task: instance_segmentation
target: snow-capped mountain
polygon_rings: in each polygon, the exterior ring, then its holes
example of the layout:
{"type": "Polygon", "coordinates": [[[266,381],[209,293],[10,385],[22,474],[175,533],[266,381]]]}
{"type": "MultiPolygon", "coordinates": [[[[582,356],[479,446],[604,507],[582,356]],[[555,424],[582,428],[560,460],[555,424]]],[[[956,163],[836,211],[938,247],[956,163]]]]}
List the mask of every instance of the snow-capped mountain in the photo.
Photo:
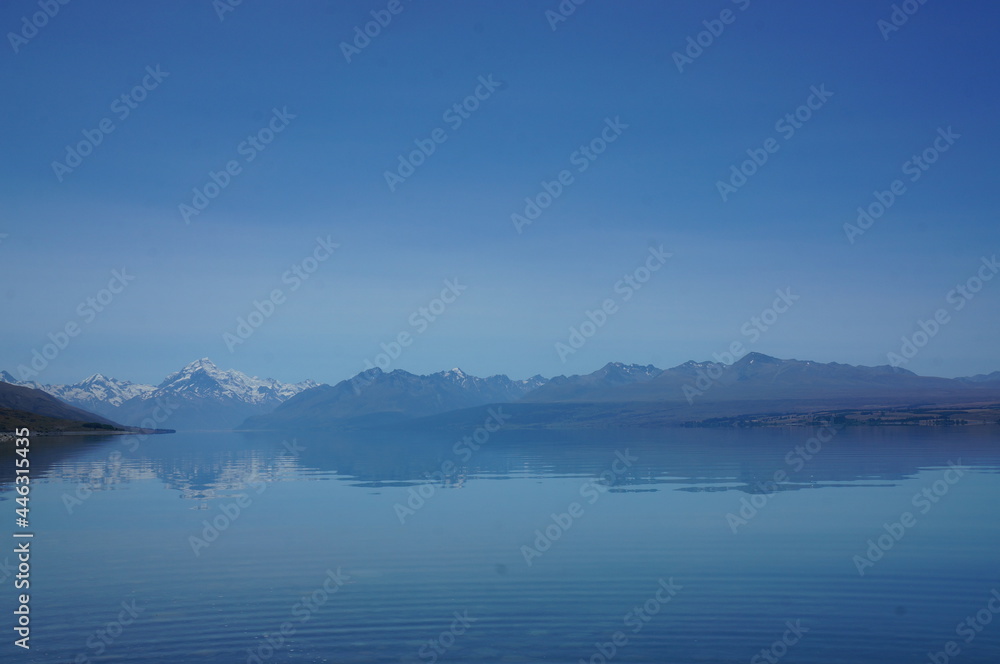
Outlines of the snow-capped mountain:
{"type": "Polygon", "coordinates": [[[275,406],[305,389],[318,386],[314,381],[308,380],[295,384],[283,383],[273,379],[252,377],[236,370],[220,370],[209,358],[202,358],[169,375],[165,379],[147,398],[170,394],[178,396],[185,395],[201,399],[236,400],[250,404],[275,406]]]}
{"type": "Polygon", "coordinates": [[[147,395],[155,390],[153,386],[140,384],[109,378],[97,373],[78,383],[71,385],[42,385],[35,383],[30,383],[32,387],[45,391],[70,404],[97,412],[98,407],[104,405],[117,408],[130,399],[147,395]]]}
{"type": "Polygon", "coordinates": [[[155,391],[156,387],[106,377],[99,372],[77,383],[69,385],[52,384],[46,385],[33,381],[19,381],[6,371],[0,371],[0,381],[11,384],[42,390],[70,404],[96,412],[99,407],[108,406],[117,408],[130,399],[143,396],[155,391]]]}
{"type": "Polygon", "coordinates": [[[171,374],[158,386],[138,384],[96,374],[78,383],[67,385],[47,385],[18,381],[6,371],[0,372],[0,381],[39,389],[70,404],[99,414],[123,424],[152,427],[153,424],[173,429],[212,428],[230,428],[249,416],[268,412],[291,396],[318,385],[310,380],[295,384],[283,383],[273,379],[252,377],[236,370],[221,370],[207,358],[202,358],[171,374]]]}

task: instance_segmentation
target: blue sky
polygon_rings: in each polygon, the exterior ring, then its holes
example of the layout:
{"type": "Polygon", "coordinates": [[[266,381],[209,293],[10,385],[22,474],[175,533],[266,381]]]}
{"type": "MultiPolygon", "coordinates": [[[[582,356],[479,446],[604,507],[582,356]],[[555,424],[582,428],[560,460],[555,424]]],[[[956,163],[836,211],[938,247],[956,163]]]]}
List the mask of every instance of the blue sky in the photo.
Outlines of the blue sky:
{"type": "Polygon", "coordinates": [[[70,323],[80,328],[35,377],[42,382],[72,382],[95,372],[154,384],[190,360],[208,355],[221,366],[281,379],[335,382],[359,372],[402,332],[412,341],[387,366],[425,374],[458,365],[474,375],[587,373],[612,360],[669,366],[723,352],[734,342],[775,356],[880,365],[941,308],[950,318],[904,366],[921,374],[953,376],[1000,370],[996,340],[1000,279],[989,281],[958,311],[947,295],[1000,249],[997,215],[997,44],[992,34],[1000,9],[990,2],[927,2],[885,39],[877,23],[893,13],[891,2],[585,2],[553,30],[547,15],[559,2],[408,2],[349,63],[340,46],[389,2],[244,2],[220,17],[212,1],[68,3],[27,39],[11,39],[39,9],[37,2],[15,0],[0,7],[4,86],[0,250],[7,272],[2,367],[14,372],[70,323]],[[907,189],[851,244],[843,227],[898,178],[907,189]],[[511,219],[565,169],[574,179],[520,234],[511,219]],[[186,222],[179,208],[232,160],[239,170],[203,211],[186,222]],[[723,201],[717,185],[771,137],[778,149],[723,201]],[[446,138],[392,191],[384,174],[439,129],[446,138]],[[616,284],[661,246],[672,255],[628,301],[616,284]],[[318,236],[340,245],[297,289],[282,275],[313,254],[318,236]],[[949,128],[958,136],[914,182],[902,167],[949,128]],[[276,288],[282,301],[241,344],[224,339],[276,288]],[[609,298],[615,309],[572,354],[555,350],[609,298]],[[791,136],[775,125],[823,86],[831,94],[791,136]],[[572,155],[616,121],[625,126],[582,173],[572,155]],[[449,278],[466,287],[431,323],[414,325],[411,316],[437,299],[449,278]],[[799,297],[753,340],[744,327],[772,306],[779,288],[799,297]],[[135,278],[98,313],[79,309],[122,269],[135,278]],[[680,72],[673,56],[708,27],[722,31],[680,72]],[[58,167],[86,130],[103,138],[70,172],[58,167]],[[284,126],[262,150],[242,143],[270,123],[275,108],[287,114],[284,126]],[[443,114],[478,89],[481,97],[457,128],[443,114]],[[146,79],[126,118],[120,100],[146,79]],[[106,117],[115,129],[106,135],[97,129],[106,117]]]}

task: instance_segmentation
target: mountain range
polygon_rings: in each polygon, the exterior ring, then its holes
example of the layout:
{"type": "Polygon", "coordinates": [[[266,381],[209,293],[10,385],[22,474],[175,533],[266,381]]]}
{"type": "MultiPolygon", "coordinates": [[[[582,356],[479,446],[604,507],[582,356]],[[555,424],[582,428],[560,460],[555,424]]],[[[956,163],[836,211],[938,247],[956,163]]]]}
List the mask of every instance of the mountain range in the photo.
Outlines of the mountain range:
{"type": "Polygon", "coordinates": [[[457,368],[423,376],[399,370],[387,373],[378,368],[374,368],[333,386],[325,385],[304,391],[281,404],[269,414],[250,418],[240,426],[244,429],[298,427],[319,428],[347,425],[359,426],[397,422],[486,404],[515,402],[546,384],[546,379],[537,375],[526,380],[514,381],[504,375],[496,375],[485,378],[470,376],[457,368]]]}
{"type": "Polygon", "coordinates": [[[365,428],[384,426],[478,426],[483,420],[484,406],[503,404],[515,427],[587,427],[687,425],[722,418],[741,418],[770,414],[971,404],[1000,404],[1000,372],[953,379],[920,376],[904,369],[885,365],[872,367],[777,358],[751,352],[730,365],[713,362],[689,362],[664,370],[653,366],[612,362],[589,374],[513,380],[504,375],[477,378],[457,368],[428,375],[374,368],[331,386],[310,381],[293,384],[253,377],[234,370],[223,371],[205,357],[166,377],[158,386],[137,384],[96,374],[73,385],[43,385],[17,382],[10,374],[0,371],[0,380],[39,390],[74,406],[126,425],[180,429],[236,429],[247,430],[365,428]]]}
{"type": "Polygon", "coordinates": [[[805,413],[843,409],[899,408],[932,404],[1000,403],[1000,373],[957,379],[925,377],[892,365],[871,367],[776,358],[751,352],[730,365],[713,362],[688,362],[666,370],[652,366],[612,362],[589,374],[512,381],[503,375],[478,380],[455,370],[420,377],[403,371],[384,373],[375,369],[338,384],[304,391],[284,402],[271,413],[248,419],[240,429],[320,428],[379,425],[476,427],[483,422],[484,405],[503,403],[515,427],[550,427],[667,426],[704,422],[708,420],[779,413],[805,413]]]}
{"type": "Polygon", "coordinates": [[[252,377],[235,370],[220,370],[209,358],[202,358],[169,375],[157,386],[139,384],[95,374],[78,383],[67,385],[48,385],[18,381],[6,371],[0,372],[0,381],[40,390],[69,404],[126,425],[149,427],[167,427],[175,429],[231,429],[249,417],[268,412],[287,399],[302,391],[317,387],[317,383],[309,380],[294,384],[283,383],[273,379],[252,377]]]}
{"type": "Polygon", "coordinates": [[[45,392],[28,387],[10,384],[5,381],[0,383],[0,409],[23,412],[67,421],[86,422],[113,425],[112,421],[71,405],[45,392]]]}

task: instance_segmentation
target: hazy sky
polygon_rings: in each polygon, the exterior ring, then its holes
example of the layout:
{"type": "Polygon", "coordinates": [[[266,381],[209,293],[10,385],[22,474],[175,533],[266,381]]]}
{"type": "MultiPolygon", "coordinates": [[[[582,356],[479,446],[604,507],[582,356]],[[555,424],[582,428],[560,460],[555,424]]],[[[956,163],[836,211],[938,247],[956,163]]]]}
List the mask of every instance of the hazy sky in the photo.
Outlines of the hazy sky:
{"type": "Polygon", "coordinates": [[[556,2],[268,1],[70,2],[47,18],[36,1],[11,0],[0,7],[3,129],[0,145],[0,252],[6,275],[0,367],[13,371],[54,342],[38,381],[67,383],[96,372],[153,384],[196,357],[265,377],[332,382],[354,375],[403,332],[410,343],[386,367],[426,373],[457,366],[477,375],[585,374],[612,360],[670,366],[724,352],[734,342],[775,356],[881,365],[942,308],[946,317],[906,366],[917,373],[952,376],[999,370],[1000,279],[976,283],[983,258],[998,254],[997,2],[927,2],[894,29],[890,1],[585,2],[563,21],[556,2]],[[897,180],[895,199],[860,235],[844,229],[897,180]],[[238,323],[278,289],[278,302],[248,337],[238,338],[238,323]],[[586,340],[570,335],[607,303],[586,340]],[[783,313],[768,313],[780,289],[793,297],[783,313]],[[526,196],[548,206],[526,224],[526,196]],[[753,156],[764,164],[748,163],[745,183],[731,172],[753,156]],[[971,279],[971,299],[951,290],[971,279]],[[648,280],[636,291],[625,278],[648,280]]]}

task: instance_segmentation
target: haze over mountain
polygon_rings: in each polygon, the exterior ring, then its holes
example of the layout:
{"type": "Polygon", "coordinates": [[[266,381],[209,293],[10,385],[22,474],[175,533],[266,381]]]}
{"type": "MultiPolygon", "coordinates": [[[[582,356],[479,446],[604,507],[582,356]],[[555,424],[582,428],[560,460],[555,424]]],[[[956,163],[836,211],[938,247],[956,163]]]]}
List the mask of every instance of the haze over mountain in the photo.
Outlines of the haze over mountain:
{"type": "Polygon", "coordinates": [[[653,367],[621,369],[610,364],[591,374],[554,380],[524,399],[536,402],[606,402],[659,401],[692,403],[703,401],[767,401],[793,399],[858,398],[930,399],[953,395],[969,395],[970,379],[950,379],[918,376],[907,370],[886,365],[873,367],[795,360],[784,360],[758,353],[749,353],[730,365],[713,362],[688,362],[662,372],[653,367]],[[617,378],[628,372],[638,378],[631,380],[617,378]]]}
{"type": "Polygon", "coordinates": [[[169,375],[157,386],[137,384],[95,374],[78,383],[67,385],[40,385],[36,383],[20,383],[5,371],[0,373],[0,380],[41,390],[72,405],[89,410],[127,425],[181,429],[230,429],[248,417],[269,411],[290,397],[317,384],[310,380],[295,384],[282,383],[273,379],[252,377],[235,370],[223,371],[207,358],[202,358],[169,375]]]}
{"type": "MultiPolygon", "coordinates": [[[[253,377],[235,370],[223,371],[205,357],[167,376],[158,386],[137,384],[96,374],[72,385],[19,384],[22,410],[73,419],[98,420],[152,428],[193,429],[256,429],[374,427],[418,420],[428,426],[448,423],[475,426],[483,405],[506,404],[519,426],[544,427],[577,426],[639,426],[672,425],[770,413],[801,413],[831,410],[957,404],[1000,403],[1000,372],[953,379],[919,376],[910,371],[885,365],[872,367],[777,358],[751,352],[730,365],[690,361],[664,371],[654,366],[612,362],[589,374],[513,380],[504,375],[477,378],[457,368],[421,376],[398,369],[387,373],[375,368],[331,386],[308,381],[295,384],[253,377]],[[74,406],[74,412],[59,411],[74,406]]],[[[8,372],[0,372],[0,381],[18,384],[8,372]]]]}
{"type": "Polygon", "coordinates": [[[240,428],[244,429],[305,426],[315,428],[348,424],[377,424],[408,419],[491,403],[503,403],[517,400],[545,383],[546,379],[540,376],[518,381],[499,375],[483,378],[468,375],[457,368],[421,377],[399,369],[386,373],[377,367],[333,386],[323,385],[303,392],[287,400],[268,415],[248,419],[240,428]]]}
{"type": "Polygon", "coordinates": [[[989,374],[979,374],[974,376],[959,378],[961,381],[973,383],[979,383],[1000,382],[1000,371],[996,371],[989,374]]]}
{"type": "Polygon", "coordinates": [[[627,365],[615,362],[610,362],[591,374],[568,376],[556,376],[533,392],[527,399],[533,401],[548,401],[571,400],[606,391],[612,388],[637,383],[644,383],[653,379],[662,374],[663,370],[651,365],[627,365]]]}
{"type": "Polygon", "coordinates": [[[986,377],[951,379],[919,376],[907,370],[889,366],[871,367],[776,358],[752,352],[730,365],[713,362],[688,362],[665,371],[653,366],[610,363],[590,374],[514,382],[502,375],[482,380],[449,371],[421,377],[399,370],[386,374],[376,369],[337,384],[306,390],[275,409],[273,413],[249,419],[241,429],[320,428],[343,426],[374,426],[418,420],[415,424],[475,426],[482,421],[482,404],[503,403],[518,427],[674,425],[716,418],[780,412],[800,413],[834,409],[911,406],[921,404],[1000,403],[1000,382],[986,377]]]}

